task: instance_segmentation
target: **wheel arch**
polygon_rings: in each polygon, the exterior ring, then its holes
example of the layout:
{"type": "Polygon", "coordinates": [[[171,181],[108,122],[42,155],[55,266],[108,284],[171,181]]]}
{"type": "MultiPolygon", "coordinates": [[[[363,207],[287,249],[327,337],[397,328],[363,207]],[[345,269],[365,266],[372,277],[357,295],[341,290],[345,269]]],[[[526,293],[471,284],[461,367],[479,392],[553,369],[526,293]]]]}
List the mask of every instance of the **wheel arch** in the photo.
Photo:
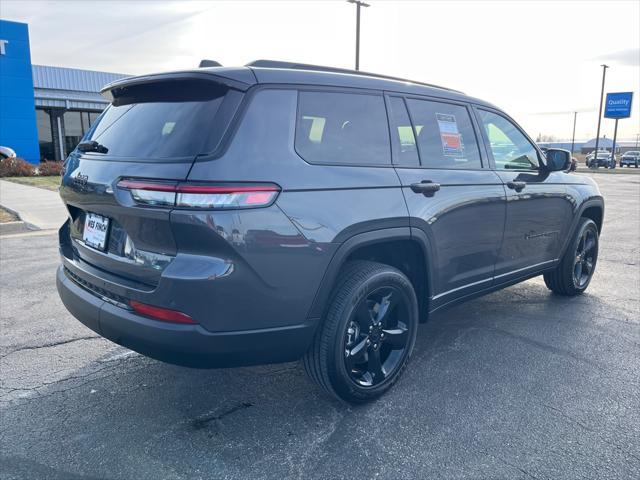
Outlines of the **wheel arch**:
{"type": "Polygon", "coordinates": [[[595,204],[595,203],[585,207],[581,212],[580,217],[586,217],[592,219],[596,224],[599,233],[601,233],[603,224],[604,216],[604,208],[602,204],[595,204]]]}
{"type": "Polygon", "coordinates": [[[308,318],[323,318],[331,292],[341,269],[348,261],[358,259],[366,259],[376,261],[394,266],[405,273],[411,280],[418,297],[421,321],[425,321],[429,310],[429,299],[431,295],[432,275],[431,248],[425,235],[415,229],[408,227],[397,227],[377,230],[356,234],[342,243],[335,253],[326,270],[316,294],[308,318]]]}
{"type": "Polygon", "coordinates": [[[572,222],[570,233],[565,240],[559,259],[563,257],[574,236],[579,225],[580,218],[584,217],[592,219],[596,224],[600,235],[602,231],[604,218],[604,200],[600,197],[596,197],[585,201],[579,208],[572,222]]]}

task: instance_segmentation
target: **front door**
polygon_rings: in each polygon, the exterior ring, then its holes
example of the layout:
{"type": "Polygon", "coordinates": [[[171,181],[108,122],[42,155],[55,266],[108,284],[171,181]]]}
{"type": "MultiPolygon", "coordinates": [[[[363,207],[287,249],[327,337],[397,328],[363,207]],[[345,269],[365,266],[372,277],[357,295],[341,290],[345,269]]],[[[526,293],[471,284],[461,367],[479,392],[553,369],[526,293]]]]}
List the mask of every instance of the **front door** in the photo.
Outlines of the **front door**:
{"type": "Polygon", "coordinates": [[[429,240],[432,252],[431,281],[432,309],[457,298],[491,286],[495,263],[502,239],[506,207],[503,184],[498,176],[488,168],[487,162],[479,148],[477,130],[468,107],[461,103],[394,96],[387,96],[394,161],[408,208],[412,227],[422,230],[429,240]]]}
{"type": "Polygon", "coordinates": [[[548,172],[541,164],[542,153],[515,123],[499,112],[478,108],[477,112],[490,153],[493,158],[495,169],[505,186],[507,205],[504,240],[496,264],[496,283],[511,280],[551,265],[559,258],[564,240],[568,236],[572,217],[572,201],[562,177],[568,175],[563,172],[548,172]]]}

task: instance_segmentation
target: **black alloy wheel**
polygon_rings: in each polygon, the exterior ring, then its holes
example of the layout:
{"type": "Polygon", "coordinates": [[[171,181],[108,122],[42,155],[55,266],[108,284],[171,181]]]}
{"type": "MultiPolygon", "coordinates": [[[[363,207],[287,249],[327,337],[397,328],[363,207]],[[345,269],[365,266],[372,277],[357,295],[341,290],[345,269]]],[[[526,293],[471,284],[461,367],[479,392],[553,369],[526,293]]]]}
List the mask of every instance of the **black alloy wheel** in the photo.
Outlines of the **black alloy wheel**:
{"type": "Polygon", "coordinates": [[[402,294],[394,287],[382,287],[370,293],[362,299],[353,311],[347,325],[345,336],[345,367],[352,381],[363,387],[369,387],[379,384],[394,373],[400,364],[409,343],[409,329],[406,322],[409,315],[407,301],[402,298],[402,294]]]}
{"type": "Polygon", "coordinates": [[[400,377],[408,362],[415,343],[418,323],[418,303],[413,284],[403,272],[389,265],[365,260],[356,260],[346,263],[337,279],[323,322],[303,360],[304,367],[309,376],[328,393],[344,401],[355,403],[362,403],[375,399],[391,388],[400,377]]]}
{"type": "Polygon", "coordinates": [[[599,229],[592,219],[582,217],[579,223],[571,243],[557,266],[552,270],[544,273],[544,280],[547,287],[555,293],[562,295],[571,296],[583,293],[591,282],[595,271],[599,246],[599,229]]]}
{"type": "Polygon", "coordinates": [[[589,282],[594,270],[597,251],[597,233],[591,229],[585,229],[582,233],[576,249],[573,276],[574,283],[577,288],[583,288],[589,282]]]}

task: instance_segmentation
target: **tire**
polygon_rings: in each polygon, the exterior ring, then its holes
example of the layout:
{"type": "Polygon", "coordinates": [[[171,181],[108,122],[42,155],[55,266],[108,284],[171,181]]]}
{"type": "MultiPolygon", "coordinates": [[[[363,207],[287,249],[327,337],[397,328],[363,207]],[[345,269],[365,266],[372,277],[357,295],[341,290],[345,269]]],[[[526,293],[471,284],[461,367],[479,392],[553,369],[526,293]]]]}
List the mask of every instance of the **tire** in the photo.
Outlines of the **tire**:
{"type": "Polygon", "coordinates": [[[582,294],[587,288],[595,271],[597,261],[599,244],[599,233],[595,222],[588,218],[582,217],[572,241],[559,264],[554,270],[544,274],[544,280],[547,287],[556,294],[571,296],[582,294]],[[593,246],[589,246],[593,240],[593,246]],[[582,265],[578,268],[578,262],[582,265]]]}
{"type": "Polygon", "coordinates": [[[329,394],[341,400],[352,403],[364,403],[380,396],[392,387],[404,371],[411,355],[415,342],[419,317],[417,299],[411,282],[401,271],[388,265],[367,261],[352,261],[344,266],[334,287],[323,323],[316,333],[313,343],[303,359],[303,365],[310,378],[329,394]]]}

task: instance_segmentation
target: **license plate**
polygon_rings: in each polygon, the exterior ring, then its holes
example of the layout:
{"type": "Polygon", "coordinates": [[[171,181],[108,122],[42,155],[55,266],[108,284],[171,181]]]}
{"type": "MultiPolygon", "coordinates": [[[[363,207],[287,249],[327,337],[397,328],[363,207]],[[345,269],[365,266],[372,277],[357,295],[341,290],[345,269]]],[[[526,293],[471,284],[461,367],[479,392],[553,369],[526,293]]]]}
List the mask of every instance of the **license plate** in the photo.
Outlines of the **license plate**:
{"type": "Polygon", "coordinates": [[[83,241],[88,245],[99,250],[103,251],[106,249],[107,235],[109,224],[109,219],[99,215],[91,213],[87,213],[86,216],[83,234],[83,241]]]}

